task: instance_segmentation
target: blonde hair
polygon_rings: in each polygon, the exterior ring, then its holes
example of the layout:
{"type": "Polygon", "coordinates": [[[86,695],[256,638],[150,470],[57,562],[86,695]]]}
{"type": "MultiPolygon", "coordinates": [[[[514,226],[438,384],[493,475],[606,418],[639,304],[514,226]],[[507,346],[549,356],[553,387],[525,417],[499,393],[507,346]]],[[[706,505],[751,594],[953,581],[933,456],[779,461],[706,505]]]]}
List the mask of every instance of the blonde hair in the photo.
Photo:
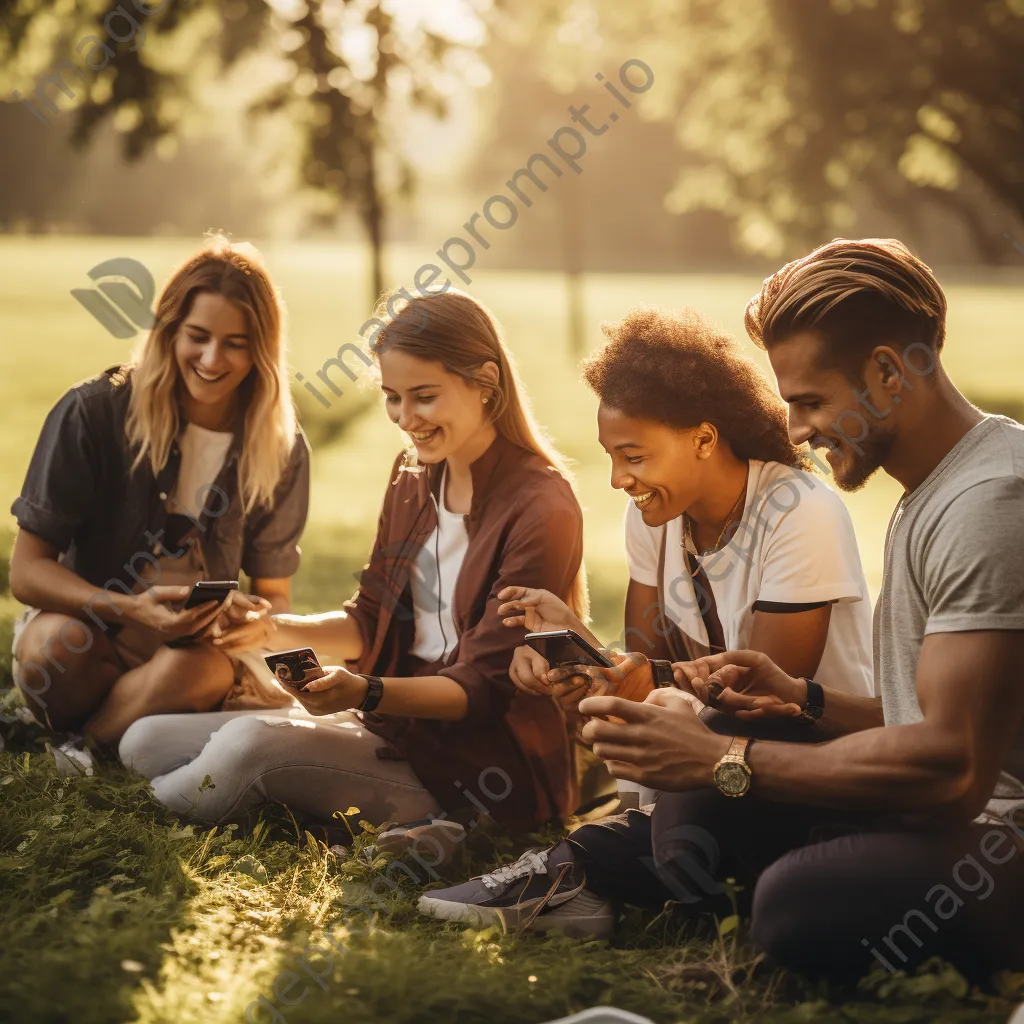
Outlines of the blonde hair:
{"type": "Polygon", "coordinates": [[[258,505],[269,505],[294,445],[297,431],[295,410],[288,385],[284,305],[268,275],[257,249],[246,243],[234,244],[220,233],[208,235],[204,245],[175,271],[157,302],[156,323],[135,354],[133,362],[133,385],[126,425],[127,440],[136,450],[132,470],[147,461],[155,474],[165,465],[181,424],[177,390],[179,373],[173,349],[175,338],[198,292],[218,293],[237,307],[245,318],[254,366],[238,390],[244,405],[244,440],[238,467],[239,490],[246,513],[258,505]]]}
{"type": "Polygon", "coordinates": [[[874,346],[899,339],[940,352],[945,339],[946,297],[930,268],[897,239],[846,239],[838,238],[789,263],[765,280],[759,292],[745,306],[745,327],[750,337],[761,349],[800,331],[816,331],[822,338],[827,361],[858,374],[874,346]]]}
{"type": "MultiPolygon", "coordinates": [[[[572,486],[573,478],[562,455],[537,424],[528,397],[523,390],[512,356],[505,343],[495,317],[485,306],[464,292],[451,288],[442,293],[396,301],[393,294],[382,299],[374,315],[384,323],[371,340],[370,349],[377,357],[385,347],[393,347],[418,358],[441,363],[447,371],[479,386],[492,388],[493,404],[490,420],[500,435],[517,446],[541,457],[572,486]],[[480,372],[487,361],[497,364],[499,371],[497,387],[480,372]]],[[[585,620],[590,612],[585,570],[582,563],[568,595],[561,595],[579,617],[585,620]]]]}

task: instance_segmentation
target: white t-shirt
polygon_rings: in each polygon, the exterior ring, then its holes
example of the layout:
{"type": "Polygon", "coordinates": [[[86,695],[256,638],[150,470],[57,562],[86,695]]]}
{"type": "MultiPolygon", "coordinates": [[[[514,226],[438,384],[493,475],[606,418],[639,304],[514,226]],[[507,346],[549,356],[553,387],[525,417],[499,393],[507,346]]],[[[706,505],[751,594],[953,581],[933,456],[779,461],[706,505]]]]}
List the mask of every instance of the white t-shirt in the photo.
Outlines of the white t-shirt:
{"type": "Polygon", "coordinates": [[[438,504],[438,525],[425,542],[416,559],[411,578],[411,588],[414,610],[415,639],[410,652],[428,663],[446,656],[455,646],[458,638],[452,613],[452,603],[456,583],[468,547],[469,539],[463,514],[450,512],[445,506],[446,478],[442,478],[440,491],[441,500],[438,504]]]}
{"type": "MultiPolygon", "coordinates": [[[[860,696],[876,696],[873,681],[871,607],[852,522],[841,498],[817,477],[778,463],[750,460],[743,520],[727,546],[699,559],[711,585],[727,649],[749,648],[756,601],[795,604],[833,602],[826,645],[815,679],[832,688],[860,696]]],[[[709,642],[683,551],[683,516],[655,529],[644,524],[639,510],[630,501],[626,513],[626,551],[631,579],[655,588],[663,539],[666,547],[661,588],[667,616],[687,635],[705,645],[709,642]]]]}
{"type": "Polygon", "coordinates": [[[216,508],[220,505],[210,494],[210,488],[215,482],[223,466],[233,438],[233,433],[213,431],[188,423],[180,439],[181,459],[175,492],[169,503],[169,512],[176,514],[187,515],[194,519],[200,519],[204,505],[208,508],[216,508]]]}

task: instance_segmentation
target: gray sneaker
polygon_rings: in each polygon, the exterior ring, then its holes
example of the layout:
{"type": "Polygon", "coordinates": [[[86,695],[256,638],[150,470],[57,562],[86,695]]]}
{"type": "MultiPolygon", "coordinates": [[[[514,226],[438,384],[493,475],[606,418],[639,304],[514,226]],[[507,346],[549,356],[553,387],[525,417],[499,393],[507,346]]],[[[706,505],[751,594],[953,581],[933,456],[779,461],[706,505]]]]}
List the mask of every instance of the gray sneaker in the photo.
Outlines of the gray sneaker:
{"type": "Polygon", "coordinates": [[[610,938],[614,923],[612,905],[585,889],[585,873],[574,861],[568,845],[563,842],[550,849],[532,849],[525,852],[517,861],[454,887],[427,892],[419,899],[418,908],[421,913],[444,920],[464,922],[479,927],[497,924],[505,932],[556,930],[575,937],[610,938]]]}

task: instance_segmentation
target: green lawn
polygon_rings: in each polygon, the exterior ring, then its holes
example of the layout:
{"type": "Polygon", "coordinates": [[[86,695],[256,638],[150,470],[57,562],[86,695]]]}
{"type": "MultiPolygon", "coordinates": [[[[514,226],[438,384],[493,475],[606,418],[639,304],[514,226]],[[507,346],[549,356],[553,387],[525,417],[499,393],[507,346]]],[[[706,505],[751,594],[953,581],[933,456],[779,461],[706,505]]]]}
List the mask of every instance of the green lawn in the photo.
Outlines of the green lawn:
{"type": "MultiPolygon", "coordinates": [[[[367,936],[347,935],[336,923],[380,870],[351,857],[340,862],[275,815],[258,836],[184,829],[149,800],[141,783],[116,772],[74,783],[59,779],[35,732],[15,726],[0,753],[0,907],[4,951],[0,956],[0,1021],[153,1022],[237,1022],[260,993],[273,1000],[273,982],[326,926],[348,952],[315,962],[323,977],[295,1007],[253,1010],[252,1021],[541,1021],[599,1002],[615,1003],[662,1021],[774,1020],[931,1021],[1004,1020],[1010,1002],[966,989],[959,977],[939,970],[904,982],[875,979],[852,993],[818,990],[758,965],[733,931],[714,943],[691,936],[668,918],[629,920],[613,947],[473,932],[421,923],[412,911],[416,887],[406,883],[367,936]]],[[[144,261],[160,283],[194,243],[175,239],[0,239],[0,395],[5,429],[0,435],[0,504],[6,509],[18,492],[43,416],[65,387],[128,354],[131,345],[111,338],[68,293],[87,284],[86,270],[104,259],[125,255],[144,261]]],[[[586,518],[586,550],[598,633],[618,636],[625,575],[621,536],[622,498],[608,488],[606,459],[595,440],[594,401],[577,379],[576,359],[567,352],[564,286],[556,274],[481,273],[471,288],[501,319],[540,419],[575,465],[586,518]]],[[[312,511],[295,591],[299,610],[330,608],[349,595],[369,545],[387,470],[402,441],[371,396],[352,386],[334,407],[350,423],[338,441],[315,448],[312,511]]],[[[290,310],[293,367],[310,377],[366,317],[366,263],[358,250],[323,244],[276,244],[264,249],[290,310]]],[[[946,364],[961,387],[990,406],[1011,409],[1024,397],[1024,357],[1017,342],[1024,290],[1010,282],[949,286],[951,313],[946,364]]],[[[637,303],[693,304],[741,335],[743,304],[760,282],[753,276],[593,275],[586,279],[588,340],[599,343],[599,325],[637,303]]],[[[849,501],[873,592],[880,577],[882,535],[898,489],[877,479],[849,501]]],[[[514,852],[508,841],[479,839],[450,877],[514,852]]],[[[7,670],[9,624],[17,606],[6,591],[6,561],[0,574],[0,666],[7,670]]],[[[401,250],[391,257],[399,280],[407,280],[426,254],[401,250]]],[[[0,556],[8,552],[14,525],[9,515],[0,525],[0,556]]],[[[1003,980],[1005,995],[1022,991],[1019,978],[1003,980]]]]}

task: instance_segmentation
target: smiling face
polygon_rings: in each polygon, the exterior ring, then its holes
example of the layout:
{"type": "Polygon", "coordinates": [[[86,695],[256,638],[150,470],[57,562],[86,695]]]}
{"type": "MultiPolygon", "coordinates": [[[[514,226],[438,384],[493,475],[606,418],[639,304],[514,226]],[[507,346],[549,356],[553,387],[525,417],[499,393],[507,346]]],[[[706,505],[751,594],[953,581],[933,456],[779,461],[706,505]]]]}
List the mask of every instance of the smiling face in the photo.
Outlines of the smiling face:
{"type": "Polygon", "coordinates": [[[808,442],[815,448],[825,448],[836,485],[847,492],[860,488],[888,459],[896,440],[897,407],[902,400],[898,385],[894,389],[891,373],[888,378],[874,356],[866,362],[864,381],[858,389],[841,370],[823,368],[821,356],[822,342],[815,334],[803,331],[769,346],[768,355],[783,399],[788,404],[790,438],[795,446],[808,442]]]}
{"type": "Polygon", "coordinates": [[[697,428],[680,429],[654,421],[630,416],[602,402],[598,410],[599,441],[612,459],[611,485],[628,493],[641,513],[645,524],[654,527],[662,525],[682,515],[701,495],[707,462],[698,458],[694,438],[697,428]]]}
{"type": "Polygon", "coordinates": [[[379,354],[381,385],[386,397],[386,406],[390,419],[412,438],[420,463],[432,464],[456,456],[471,462],[485,450],[494,439],[495,429],[489,422],[489,406],[482,399],[493,401],[491,389],[482,387],[446,370],[442,363],[418,358],[392,347],[379,354]]]}
{"type": "Polygon", "coordinates": [[[185,418],[190,422],[213,429],[225,429],[229,426],[238,388],[255,365],[245,319],[240,309],[220,294],[205,291],[197,294],[174,339],[174,353],[184,391],[185,418]]]}

